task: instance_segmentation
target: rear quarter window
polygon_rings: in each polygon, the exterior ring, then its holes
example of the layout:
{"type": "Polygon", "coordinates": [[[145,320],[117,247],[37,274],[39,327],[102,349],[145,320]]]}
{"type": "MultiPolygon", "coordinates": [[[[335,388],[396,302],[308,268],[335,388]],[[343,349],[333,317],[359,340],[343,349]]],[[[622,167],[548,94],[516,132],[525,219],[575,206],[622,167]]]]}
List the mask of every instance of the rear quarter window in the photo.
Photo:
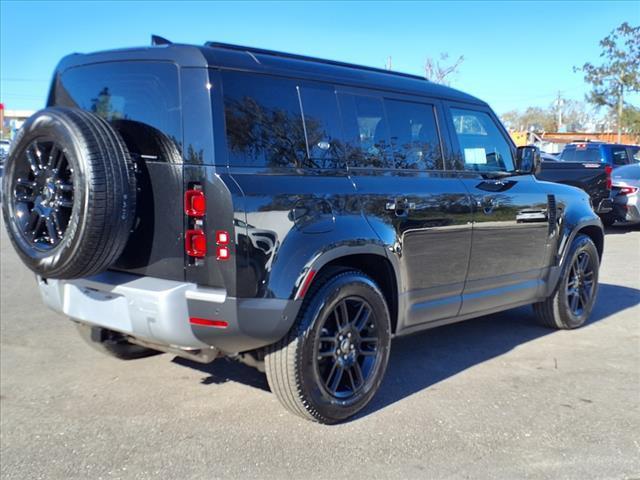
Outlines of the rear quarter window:
{"type": "Polygon", "coordinates": [[[224,107],[229,164],[235,166],[270,167],[289,167],[300,168],[308,165],[304,128],[297,85],[292,80],[233,72],[223,72],[224,107]]]}
{"type": "Polygon", "coordinates": [[[614,166],[619,166],[626,165],[630,163],[630,161],[627,149],[624,147],[611,147],[611,153],[614,166]]]}

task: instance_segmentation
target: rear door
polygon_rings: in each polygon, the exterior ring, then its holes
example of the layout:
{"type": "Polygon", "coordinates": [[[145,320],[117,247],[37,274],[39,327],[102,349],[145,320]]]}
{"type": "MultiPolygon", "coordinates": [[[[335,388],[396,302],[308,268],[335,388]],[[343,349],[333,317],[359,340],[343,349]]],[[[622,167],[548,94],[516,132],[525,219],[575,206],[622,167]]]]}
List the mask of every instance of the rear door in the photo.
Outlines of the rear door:
{"type": "Polygon", "coordinates": [[[475,313],[536,298],[540,284],[541,273],[547,262],[548,235],[549,229],[547,210],[550,200],[532,175],[503,176],[505,172],[514,171],[515,149],[493,114],[488,108],[450,104],[448,110],[449,125],[456,155],[456,167],[465,186],[471,196],[474,209],[472,250],[460,315],[475,313]]]}
{"type": "Polygon", "coordinates": [[[131,273],[175,280],[185,280],[182,197],[183,193],[182,118],[179,85],[179,71],[177,65],[167,62],[151,62],[121,61],[84,65],[68,69],[57,76],[50,105],[76,107],[95,113],[111,123],[122,136],[136,164],[136,175],[138,187],[136,222],[124,252],[113,268],[131,273]]]}
{"type": "Polygon", "coordinates": [[[400,96],[383,96],[364,91],[343,89],[338,92],[344,135],[347,164],[365,215],[369,222],[385,244],[389,245],[400,272],[399,331],[404,328],[457,315],[461,304],[461,296],[469,259],[471,240],[471,208],[466,190],[456,174],[444,168],[444,157],[438,124],[441,119],[441,105],[438,101],[408,99],[400,96]]]}

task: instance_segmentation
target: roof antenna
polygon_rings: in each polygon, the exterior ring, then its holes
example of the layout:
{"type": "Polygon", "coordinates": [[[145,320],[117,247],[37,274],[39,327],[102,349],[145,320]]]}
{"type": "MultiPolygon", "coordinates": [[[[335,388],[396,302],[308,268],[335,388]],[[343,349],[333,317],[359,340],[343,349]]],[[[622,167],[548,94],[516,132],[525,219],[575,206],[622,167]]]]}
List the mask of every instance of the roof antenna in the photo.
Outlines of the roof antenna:
{"type": "Polygon", "coordinates": [[[173,43],[172,42],[163,37],[156,35],[151,35],[151,43],[153,46],[164,45],[170,45],[173,43]]]}

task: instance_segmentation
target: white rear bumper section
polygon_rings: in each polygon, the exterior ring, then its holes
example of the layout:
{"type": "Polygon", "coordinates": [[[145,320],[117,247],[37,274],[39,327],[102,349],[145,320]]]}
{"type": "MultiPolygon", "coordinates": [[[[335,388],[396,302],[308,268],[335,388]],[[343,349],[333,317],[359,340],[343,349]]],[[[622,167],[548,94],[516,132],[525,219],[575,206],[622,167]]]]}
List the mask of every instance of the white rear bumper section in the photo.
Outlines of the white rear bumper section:
{"type": "Polygon", "coordinates": [[[222,289],[199,288],[196,284],[146,277],[141,277],[113,272],[107,272],[93,277],[68,281],[37,278],[43,300],[51,308],[73,319],[117,331],[156,343],[184,349],[201,349],[210,347],[195,336],[189,322],[187,299],[212,302],[212,306],[225,303],[227,293],[222,289]]]}

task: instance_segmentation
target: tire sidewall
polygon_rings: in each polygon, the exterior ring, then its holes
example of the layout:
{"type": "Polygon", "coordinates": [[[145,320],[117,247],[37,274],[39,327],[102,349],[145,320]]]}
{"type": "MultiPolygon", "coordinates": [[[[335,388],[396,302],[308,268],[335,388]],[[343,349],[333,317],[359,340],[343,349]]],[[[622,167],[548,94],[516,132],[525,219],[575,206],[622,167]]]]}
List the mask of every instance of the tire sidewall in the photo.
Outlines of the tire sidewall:
{"type": "Polygon", "coordinates": [[[86,162],[82,162],[83,146],[73,137],[74,127],[68,124],[52,109],[39,111],[27,120],[21,129],[5,164],[2,198],[2,210],[5,223],[10,232],[9,238],[22,261],[32,270],[46,276],[64,268],[73,257],[84,229],[87,216],[85,213],[88,205],[90,192],[89,188],[86,162]],[[60,243],[50,250],[40,250],[33,247],[24,237],[23,233],[19,231],[17,223],[13,219],[15,215],[13,194],[17,163],[26,150],[35,140],[45,140],[55,142],[65,155],[73,172],[73,206],[67,227],[60,243]]]}
{"type": "Polygon", "coordinates": [[[367,277],[355,271],[333,277],[315,293],[308,308],[305,312],[301,326],[304,332],[298,363],[298,367],[301,379],[300,386],[303,395],[322,417],[332,423],[346,419],[360,410],[372,399],[382,382],[388,361],[390,348],[390,322],[388,310],[384,297],[374,282],[367,277]],[[324,388],[316,367],[315,350],[315,342],[320,333],[321,324],[318,320],[333,309],[340,300],[347,297],[360,297],[366,300],[372,308],[380,335],[379,344],[380,354],[367,381],[360,391],[348,399],[339,399],[329,394],[324,388]]]}

